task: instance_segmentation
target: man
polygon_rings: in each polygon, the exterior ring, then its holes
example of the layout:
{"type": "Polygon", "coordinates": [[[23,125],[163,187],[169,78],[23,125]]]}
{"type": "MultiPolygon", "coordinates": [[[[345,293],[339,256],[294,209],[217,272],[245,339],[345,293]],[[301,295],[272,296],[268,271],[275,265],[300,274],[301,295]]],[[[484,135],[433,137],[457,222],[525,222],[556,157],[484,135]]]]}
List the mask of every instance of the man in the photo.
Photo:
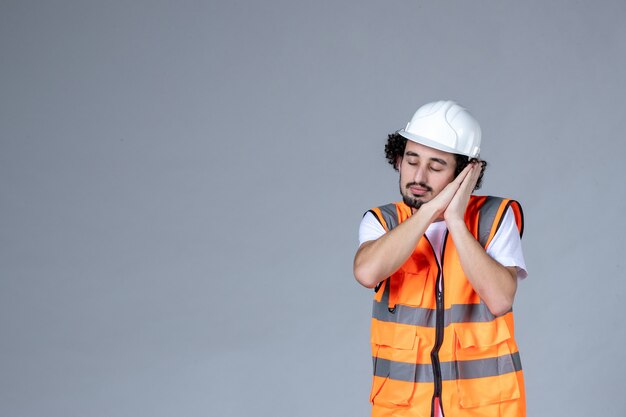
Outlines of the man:
{"type": "Polygon", "coordinates": [[[373,405],[372,416],[525,417],[525,397],[523,376],[514,331],[512,307],[518,279],[527,276],[520,241],[523,225],[522,207],[515,201],[496,197],[479,197],[471,195],[480,185],[486,163],[477,159],[480,151],[481,133],[479,124],[468,111],[452,101],[439,101],[422,106],[403,130],[389,136],[385,151],[389,161],[399,173],[400,192],[403,201],[375,208],[365,213],[359,231],[361,243],[354,260],[354,276],[363,286],[375,289],[371,334],[374,375],[370,400],[373,405]]]}

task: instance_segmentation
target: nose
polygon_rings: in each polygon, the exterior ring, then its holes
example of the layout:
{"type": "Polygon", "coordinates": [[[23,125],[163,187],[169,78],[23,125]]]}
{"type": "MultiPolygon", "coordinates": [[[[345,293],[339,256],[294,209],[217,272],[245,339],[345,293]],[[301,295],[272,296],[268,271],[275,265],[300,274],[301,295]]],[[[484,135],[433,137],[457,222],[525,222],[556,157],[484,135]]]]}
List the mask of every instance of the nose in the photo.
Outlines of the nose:
{"type": "Polygon", "coordinates": [[[426,164],[419,164],[415,169],[413,181],[418,184],[422,183],[424,184],[428,184],[427,177],[428,177],[428,173],[427,169],[426,164]]]}

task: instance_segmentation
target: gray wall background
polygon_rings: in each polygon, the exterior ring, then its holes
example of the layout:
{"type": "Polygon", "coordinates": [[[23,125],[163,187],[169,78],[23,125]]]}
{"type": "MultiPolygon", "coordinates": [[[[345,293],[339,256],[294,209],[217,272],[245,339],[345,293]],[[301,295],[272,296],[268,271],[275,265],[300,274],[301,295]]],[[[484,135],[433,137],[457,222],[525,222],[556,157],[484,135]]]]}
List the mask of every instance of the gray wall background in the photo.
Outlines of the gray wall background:
{"type": "Polygon", "coordinates": [[[483,157],[490,162],[482,193],[514,197],[523,203],[527,224],[524,245],[530,276],[520,286],[516,300],[517,330],[527,381],[529,416],[625,416],[623,349],[626,342],[623,320],[626,192],[623,184],[626,6],[624,1],[286,1],[5,1],[0,2],[0,410],[2,416],[367,416],[371,366],[368,336],[371,292],[354,282],[351,269],[360,217],[367,208],[397,199],[397,176],[382,157],[386,134],[404,126],[418,105],[439,98],[453,98],[469,108],[483,124],[483,157]]]}

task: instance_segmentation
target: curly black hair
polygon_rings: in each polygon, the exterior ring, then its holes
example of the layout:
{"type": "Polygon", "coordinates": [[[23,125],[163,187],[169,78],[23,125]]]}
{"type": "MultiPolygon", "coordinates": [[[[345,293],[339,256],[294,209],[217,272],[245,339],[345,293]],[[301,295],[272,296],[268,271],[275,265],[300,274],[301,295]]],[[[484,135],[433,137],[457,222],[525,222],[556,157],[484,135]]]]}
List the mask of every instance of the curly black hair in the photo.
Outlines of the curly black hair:
{"type": "MultiPolygon", "coordinates": [[[[400,135],[399,133],[395,132],[396,133],[389,134],[387,142],[385,146],[385,155],[389,164],[391,164],[396,171],[398,170],[397,163],[398,157],[402,157],[404,155],[407,139],[400,135]]],[[[478,160],[475,158],[471,158],[467,156],[458,154],[454,154],[456,163],[455,177],[471,162],[478,160]]],[[[487,161],[480,161],[482,168],[474,190],[478,190],[482,185],[483,176],[487,165],[487,161]]]]}

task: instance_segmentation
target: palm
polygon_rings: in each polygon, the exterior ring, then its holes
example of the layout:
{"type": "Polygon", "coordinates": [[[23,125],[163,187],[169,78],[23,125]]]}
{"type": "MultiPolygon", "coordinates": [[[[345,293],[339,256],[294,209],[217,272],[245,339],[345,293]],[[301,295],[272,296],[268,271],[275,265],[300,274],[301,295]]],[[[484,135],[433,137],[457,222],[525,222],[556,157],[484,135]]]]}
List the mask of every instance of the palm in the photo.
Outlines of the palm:
{"type": "Polygon", "coordinates": [[[446,220],[460,219],[464,218],[465,213],[470,196],[476,185],[482,168],[476,164],[469,164],[470,170],[468,174],[463,179],[460,185],[449,202],[443,214],[446,220]]]}

